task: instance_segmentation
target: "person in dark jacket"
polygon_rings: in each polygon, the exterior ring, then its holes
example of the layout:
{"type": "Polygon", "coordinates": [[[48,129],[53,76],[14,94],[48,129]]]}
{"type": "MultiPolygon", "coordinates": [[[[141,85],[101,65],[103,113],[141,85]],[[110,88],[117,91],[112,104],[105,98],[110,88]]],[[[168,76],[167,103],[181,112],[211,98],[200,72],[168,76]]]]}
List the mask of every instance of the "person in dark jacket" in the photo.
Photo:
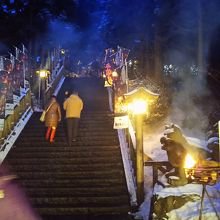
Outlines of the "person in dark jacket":
{"type": "Polygon", "coordinates": [[[47,107],[46,109],[45,122],[45,126],[47,127],[46,136],[46,140],[48,140],[52,143],[54,140],[55,135],[57,126],[58,126],[58,122],[62,121],[61,120],[61,111],[59,103],[57,101],[56,96],[53,95],[50,102],[47,107]]]}
{"type": "Polygon", "coordinates": [[[77,134],[78,130],[78,125],[81,114],[81,112],[83,108],[83,103],[82,99],[78,96],[78,92],[75,90],[73,90],[70,95],[69,98],[66,99],[63,104],[63,107],[66,112],[67,125],[67,129],[68,143],[69,147],[71,147],[72,141],[76,141],[77,134]]]}

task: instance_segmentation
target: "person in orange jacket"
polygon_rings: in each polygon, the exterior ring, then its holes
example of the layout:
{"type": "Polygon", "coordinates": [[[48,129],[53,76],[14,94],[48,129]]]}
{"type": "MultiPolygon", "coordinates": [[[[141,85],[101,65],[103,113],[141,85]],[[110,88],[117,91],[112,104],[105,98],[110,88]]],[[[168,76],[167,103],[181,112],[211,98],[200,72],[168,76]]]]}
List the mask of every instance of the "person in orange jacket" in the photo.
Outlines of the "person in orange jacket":
{"type": "Polygon", "coordinates": [[[50,102],[47,107],[46,109],[45,122],[45,126],[47,127],[46,136],[46,140],[48,140],[52,143],[54,140],[55,135],[57,126],[58,126],[58,122],[62,121],[61,120],[61,111],[59,103],[58,103],[55,95],[53,95],[50,102]]]}
{"type": "Polygon", "coordinates": [[[67,126],[67,130],[68,144],[70,148],[72,144],[72,141],[76,141],[76,139],[78,131],[78,126],[81,114],[81,112],[83,108],[83,103],[82,99],[78,96],[78,92],[75,90],[73,90],[70,95],[69,98],[66,99],[63,104],[63,107],[66,112],[67,126]]]}
{"type": "Polygon", "coordinates": [[[112,71],[113,73],[111,65],[108,62],[105,67],[105,80],[104,87],[108,88],[107,89],[109,101],[109,108],[110,112],[114,113],[112,112],[114,112],[113,101],[113,80],[112,71]]]}

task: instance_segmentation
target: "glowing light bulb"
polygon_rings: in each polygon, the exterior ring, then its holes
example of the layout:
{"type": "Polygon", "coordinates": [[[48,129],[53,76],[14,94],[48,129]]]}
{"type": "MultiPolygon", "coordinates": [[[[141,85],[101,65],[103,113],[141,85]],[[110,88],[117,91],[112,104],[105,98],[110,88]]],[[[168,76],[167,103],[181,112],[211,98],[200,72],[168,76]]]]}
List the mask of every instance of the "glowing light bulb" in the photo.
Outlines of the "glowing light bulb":
{"type": "Polygon", "coordinates": [[[131,104],[130,102],[127,106],[128,111],[129,111],[136,115],[140,114],[144,114],[147,113],[148,104],[146,100],[140,99],[136,99],[138,100],[134,100],[131,104]]]}
{"type": "Polygon", "coordinates": [[[115,71],[113,71],[112,74],[113,77],[117,77],[118,75],[119,74],[115,71]]]}

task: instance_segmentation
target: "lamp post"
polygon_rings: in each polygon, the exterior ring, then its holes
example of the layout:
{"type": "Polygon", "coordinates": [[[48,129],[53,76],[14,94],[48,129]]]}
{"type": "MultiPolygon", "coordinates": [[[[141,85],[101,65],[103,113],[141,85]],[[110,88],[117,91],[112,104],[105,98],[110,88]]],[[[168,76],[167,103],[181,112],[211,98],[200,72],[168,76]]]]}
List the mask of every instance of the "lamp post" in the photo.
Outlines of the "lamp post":
{"type": "Polygon", "coordinates": [[[136,139],[136,172],[137,194],[137,200],[139,206],[144,200],[144,161],[143,140],[143,121],[144,115],[148,114],[149,112],[149,105],[157,99],[159,95],[150,91],[143,87],[139,87],[139,88],[125,94],[125,100],[127,104],[128,112],[129,112],[134,115],[135,119],[136,139]]]}
{"type": "MultiPolygon", "coordinates": [[[[39,85],[38,94],[38,105],[39,109],[41,106],[41,102],[40,104],[41,98],[41,86],[42,88],[41,83],[41,81],[45,79],[47,79],[47,78],[50,73],[50,71],[45,69],[42,69],[35,72],[38,74],[39,79],[39,83],[38,87],[39,85]]],[[[45,90],[45,86],[43,83],[43,90],[45,90]]]]}
{"type": "Polygon", "coordinates": [[[137,190],[137,196],[138,204],[140,205],[144,200],[144,165],[143,167],[144,162],[143,141],[143,119],[144,115],[147,111],[147,102],[146,100],[138,99],[133,101],[133,113],[135,116],[136,139],[136,166],[137,174],[136,172],[137,190]]]}

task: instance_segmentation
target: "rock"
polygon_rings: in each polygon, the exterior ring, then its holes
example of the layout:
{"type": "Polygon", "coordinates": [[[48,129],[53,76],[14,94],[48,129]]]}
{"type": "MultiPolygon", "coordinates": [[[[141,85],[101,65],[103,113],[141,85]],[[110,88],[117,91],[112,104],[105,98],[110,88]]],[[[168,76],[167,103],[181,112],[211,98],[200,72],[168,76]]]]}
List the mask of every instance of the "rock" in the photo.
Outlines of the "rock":
{"type": "Polygon", "coordinates": [[[200,199],[201,186],[196,184],[192,185],[193,184],[187,184],[187,185],[179,187],[160,188],[156,185],[154,189],[155,192],[153,196],[153,214],[152,219],[154,220],[169,219],[167,214],[173,210],[178,209],[184,206],[186,203],[191,202],[199,201],[200,199]],[[196,189],[194,188],[197,187],[197,190],[193,190],[191,189],[196,189]]]}

